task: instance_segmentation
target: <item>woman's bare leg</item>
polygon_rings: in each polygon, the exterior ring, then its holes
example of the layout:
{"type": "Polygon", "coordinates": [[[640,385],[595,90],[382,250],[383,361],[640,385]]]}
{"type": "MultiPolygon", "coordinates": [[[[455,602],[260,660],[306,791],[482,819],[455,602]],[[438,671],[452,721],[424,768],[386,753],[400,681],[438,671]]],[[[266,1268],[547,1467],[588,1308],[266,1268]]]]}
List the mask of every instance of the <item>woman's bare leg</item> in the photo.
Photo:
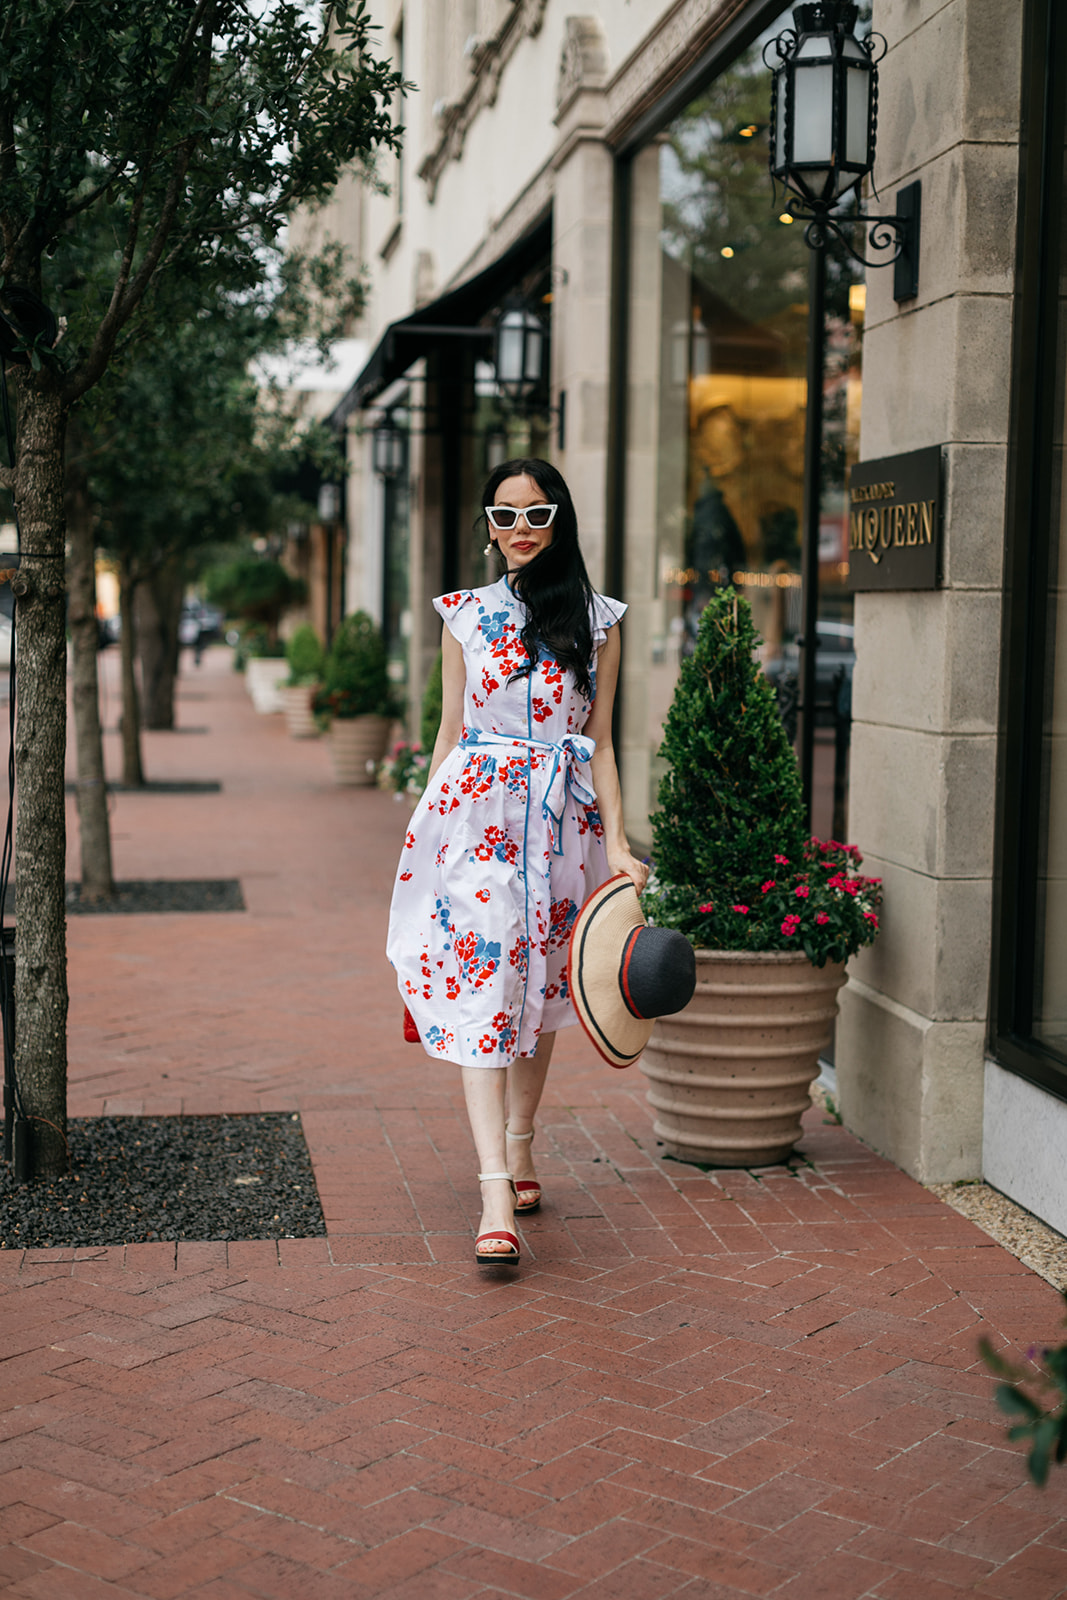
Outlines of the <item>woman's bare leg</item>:
{"type": "MultiPolygon", "coordinates": [[[[507,1109],[507,1130],[511,1135],[528,1133],[533,1127],[535,1115],[541,1100],[556,1038],[555,1032],[541,1035],[534,1057],[516,1058],[508,1070],[507,1109]]],[[[509,1138],[505,1147],[510,1169],[515,1178],[526,1181],[537,1181],[530,1140],[509,1138]]]]}
{"type": "MultiPolygon", "coordinates": [[[[478,1158],[478,1170],[484,1172],[510,1172],[507,1162],[504,1130],[507,1071],[503,1068],[461,1067],[461,1074],[467,1112],[478,1158]]],[[[483,1208],[478,1234],[502,1229],[514,1233],[514,1197],[510,1185],[502,1180],[493,1180],[481,1184],[483,1208]]],[[[511,1246],[504,1240],[490,1240],[480,1247],[480,1255],[510,1254],[511,1246]]]]}

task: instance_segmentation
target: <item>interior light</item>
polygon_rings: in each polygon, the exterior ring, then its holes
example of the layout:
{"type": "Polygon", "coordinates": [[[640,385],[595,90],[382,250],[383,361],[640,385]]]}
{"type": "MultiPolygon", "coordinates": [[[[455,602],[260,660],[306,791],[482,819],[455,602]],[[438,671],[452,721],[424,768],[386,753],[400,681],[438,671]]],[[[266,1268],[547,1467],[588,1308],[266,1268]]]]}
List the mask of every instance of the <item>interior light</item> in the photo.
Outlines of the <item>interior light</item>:
{"type": "Polygon", "coordinates": [[[724,246],[720,252],[721,256],[728,259],[733,258],[735,254],[735,252],[733,248],[729,246],[724,246]]]}
{"type": "Polygon", "coordinates": [[[758,125],[753,124],[739,130],[741,138],[753,138],[759,131],[758,125]]]}
{"type": "Polygon", "coordinates": [[[865,312],[866,300],[866,283],[853,283],[849,289],[849,306],[851,312],[861,314],[865,312]]]}
{"type": "Polygon", "coordinates": [[[795,220],[792,214],[784,212],[779,215],[779,220],[782,224],[791,225],[795,220]]]}

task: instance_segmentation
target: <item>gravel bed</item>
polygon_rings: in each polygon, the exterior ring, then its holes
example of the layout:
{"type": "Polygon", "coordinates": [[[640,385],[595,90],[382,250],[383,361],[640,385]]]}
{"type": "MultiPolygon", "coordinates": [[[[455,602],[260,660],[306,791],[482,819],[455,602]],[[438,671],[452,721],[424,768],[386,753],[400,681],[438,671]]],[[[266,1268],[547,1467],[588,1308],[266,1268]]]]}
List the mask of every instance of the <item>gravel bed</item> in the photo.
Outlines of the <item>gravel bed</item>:
{"type": "Polygon", "coordinates": [[[140,880],[116,882],[114,895],[110,901],[81,903],[79,883],[66,884],[66,908],[68,915],[169,913],[174,912],[223,912],[242,911],[246,908],[239,879],[214,880],[140,880]]]}
{"type": "Polygon", "coordinates": [[[981,1228],[1017,1258],[1057,1289],[1067,1290],[1067,1238],[986,1183],[980,1181],[927,1185],[929,1190],[981,1228]]]}
{"type": "Polygon", "coordinates": [[[70,1120],[68,1128],[72,1170],[63,1178],[16,1185],[11,1166],[0,1161],[0,1248],[90,1247],[160,1240],[243,1240],[320,1237],[327,1233],[298,1114],[272,1113],[245,1116],[109,1117],[70,1120]]]}

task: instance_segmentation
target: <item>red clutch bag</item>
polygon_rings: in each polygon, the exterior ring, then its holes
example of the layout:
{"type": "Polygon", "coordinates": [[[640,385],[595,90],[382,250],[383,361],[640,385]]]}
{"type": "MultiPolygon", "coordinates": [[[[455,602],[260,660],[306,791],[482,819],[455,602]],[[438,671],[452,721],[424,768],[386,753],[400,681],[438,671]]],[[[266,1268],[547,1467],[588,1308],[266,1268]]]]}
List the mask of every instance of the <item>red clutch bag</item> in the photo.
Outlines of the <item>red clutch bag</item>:
{"type": "Polygon", "coordinates": [[[421,1043],[421,1038],[417,1027],[407,1007],[404,1006],[403,1035],[406,1042],[421,1043]]]}

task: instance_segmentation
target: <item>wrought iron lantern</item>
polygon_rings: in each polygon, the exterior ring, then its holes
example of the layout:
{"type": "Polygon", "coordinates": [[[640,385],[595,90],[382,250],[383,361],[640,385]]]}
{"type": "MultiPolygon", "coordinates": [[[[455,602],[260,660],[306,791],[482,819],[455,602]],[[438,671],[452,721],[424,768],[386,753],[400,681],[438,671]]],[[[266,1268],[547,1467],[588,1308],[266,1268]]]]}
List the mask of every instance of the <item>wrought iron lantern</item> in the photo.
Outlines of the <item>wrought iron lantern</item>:
{"type": "Polygon", "coordinates": [[[765,47],[764,62],[773,69],[768,159],[772,176],[790,194],[785,213],[807,221],[806,239],[811,248],[824,249],[833,233],[856,260],[867,266],[898,264],[893,295],[901,301],[917,294],[919,184],[912,184],[898,194],[898,215],[869,217],[837,210],[873,170],[876,144],[879,63],[887,45],[880,34],[854,35],[860,8],[847,0],[820,0],[794,7],[794,28],[783,31],[765,47]],[[875,261],[855,250],[845,230],[856,225],[870,229],[870,249],[892,252],[875,261]]]}
{"type": "Polygon", "coordinates": [[[372,440],[372,465],[374,472],[384,479],[391,480],[401,476],[405,469],[406,461],[406,438],[404,430],[398,426],[393,413],[387,412],[374,429],[372,440]]]}
{"type": "Polygon", "coordinates": [[[513,301],[504,306],[496,326],[496,379],[499,389],[509,398],[515,400],[526,399],[542,386],[546,340],[544,324],[524,303],[513,301]]]}
{"type": "Polygon", "coordinates": [[[774,41],[781,63],[773,73],[770,161],[773,177],[810,208],[833,207],[871,171],[874,164],[877,99],[877,68],[874,51],[885,42],[873,34],[860,41],[853,34],[859,7],[839,0],[825,0],[820,4],[803,4],[794,9],[796,32],[786,31],[774,41]]]}

